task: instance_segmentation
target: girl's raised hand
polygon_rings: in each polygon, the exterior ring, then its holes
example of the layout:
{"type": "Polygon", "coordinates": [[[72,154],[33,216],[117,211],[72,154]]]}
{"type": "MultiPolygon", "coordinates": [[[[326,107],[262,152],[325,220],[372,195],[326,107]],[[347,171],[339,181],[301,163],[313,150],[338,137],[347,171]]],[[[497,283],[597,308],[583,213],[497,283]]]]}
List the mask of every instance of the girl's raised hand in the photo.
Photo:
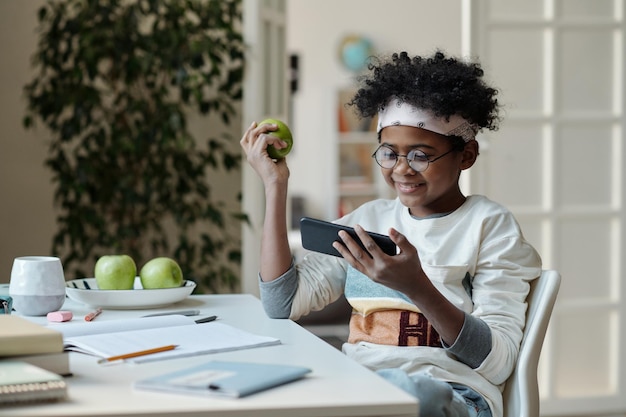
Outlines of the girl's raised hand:
{"type": "Polygon", "coordinates": [[[259,126],[254,121],[244,133],[240,141],[240,144],[245,153],[248,162],[261,178],[266,186],[278,182],[286,182],[289,176],[289,171],[285,159],[273,160],[269,155],[267,151],[267,146],[271,144],[276,148],[281,149],[288,145],[279,138],[267,133],[277,130],[277,125],[263,124],[259,126]]]}

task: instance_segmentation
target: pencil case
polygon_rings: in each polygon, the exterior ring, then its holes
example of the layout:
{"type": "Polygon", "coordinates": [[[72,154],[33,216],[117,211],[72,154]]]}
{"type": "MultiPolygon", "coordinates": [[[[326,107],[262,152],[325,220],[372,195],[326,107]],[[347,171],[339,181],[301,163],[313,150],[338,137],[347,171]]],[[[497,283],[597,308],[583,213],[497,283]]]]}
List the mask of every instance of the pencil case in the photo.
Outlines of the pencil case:
{"type": "Polygon", "coordinates": [[[11,314],[12,308],[12,299],[10,296],[6,295],[0,295],[0,314],[11,314]]]}

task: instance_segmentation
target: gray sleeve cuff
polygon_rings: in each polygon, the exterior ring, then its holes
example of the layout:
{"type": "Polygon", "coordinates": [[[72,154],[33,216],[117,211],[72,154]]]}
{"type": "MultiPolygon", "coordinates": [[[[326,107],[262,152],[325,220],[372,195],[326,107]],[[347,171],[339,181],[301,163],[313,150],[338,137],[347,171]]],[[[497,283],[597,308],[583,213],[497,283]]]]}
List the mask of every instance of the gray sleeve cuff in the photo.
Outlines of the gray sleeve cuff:
{"type": "Polygon", "coordinates": [[[478,368],[489,354],[491,350],[492,344],[491,330],[485,322],[471,315],[466,313],[464,323],[462,329],[453,345],[449,346],[442,342],[445,349],[456,356],[459,360],[469,366],[473,369],[478,368]]]}
{"type": "Polygon", "coordinates": [[[296,270],[293,264],[284,274],[272,281],[266,282],[262,281],[259,275],[259,281],[260,297],[265,311],[270,318],[289,318],[292,304],[298,285],[296,270]]]}

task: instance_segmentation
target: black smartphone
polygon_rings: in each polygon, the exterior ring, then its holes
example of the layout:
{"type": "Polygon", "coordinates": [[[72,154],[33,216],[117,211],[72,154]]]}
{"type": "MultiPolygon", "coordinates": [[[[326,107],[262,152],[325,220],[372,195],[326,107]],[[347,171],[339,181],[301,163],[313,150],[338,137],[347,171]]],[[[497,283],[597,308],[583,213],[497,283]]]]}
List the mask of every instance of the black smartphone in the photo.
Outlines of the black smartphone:
{"type": "MultiPolygon", "coordinates": [[[[300,228],[303,247],[306,249],[335,256],[341,257],[341,254],[332,246],[333,242],[337,241],[343,244],[338,236],[340,230],[346,230],[354,240],[369,254],[353,228],[333,223],[307,217],[303,217],[300,221],[300,228]]],[[[388,236],[372,232],[367,232],[381,249],[385,253],[392,256],[397,254],[397,248],[395,244],[388,236]]]]}

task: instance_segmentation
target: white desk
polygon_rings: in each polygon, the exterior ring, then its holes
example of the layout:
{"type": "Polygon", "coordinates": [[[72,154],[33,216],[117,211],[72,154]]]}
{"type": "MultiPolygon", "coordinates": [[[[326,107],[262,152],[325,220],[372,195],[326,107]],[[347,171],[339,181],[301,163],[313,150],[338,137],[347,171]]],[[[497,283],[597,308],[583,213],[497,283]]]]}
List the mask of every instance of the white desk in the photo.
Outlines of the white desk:
{"type": "MultiPolygon", "coordinates": [[[[244,416],[265,417],[346,416],[416,416],[417,404],[415,399],[371,372],[290,320],[274,320],[267,318],[258,299],[250,295],[209,295],[195,296],[160,310],[200,309],[203,316],[216,314],[221,322],[255,333],[277,337],[282,341],[282,345],[140,364],[98,365],[95,357],[74,353],[69,354],[73,376],[68,378],[70,400],[61,403],[13,406],[0,408],[0,416],[22,417],[26,416],[89,417],[120,416],[181,417],[204,416],[236,417],[244,416]],[[295,364],[309,367],[314,371],[304,379],[241,399],[203,398],[193,396],[136,390],[131,387],[134,380],[183,368],[213,359],[295,364]]],[[[96,320],[106,320],[140,316],[156,310],[105,310],[96,320]]],[[[74,311],[74,320],[80,320],[91,309],[68,299],[63,308],[74,311]]],[[[45,324],[46,318],[30,318],[45,324]]]]}

